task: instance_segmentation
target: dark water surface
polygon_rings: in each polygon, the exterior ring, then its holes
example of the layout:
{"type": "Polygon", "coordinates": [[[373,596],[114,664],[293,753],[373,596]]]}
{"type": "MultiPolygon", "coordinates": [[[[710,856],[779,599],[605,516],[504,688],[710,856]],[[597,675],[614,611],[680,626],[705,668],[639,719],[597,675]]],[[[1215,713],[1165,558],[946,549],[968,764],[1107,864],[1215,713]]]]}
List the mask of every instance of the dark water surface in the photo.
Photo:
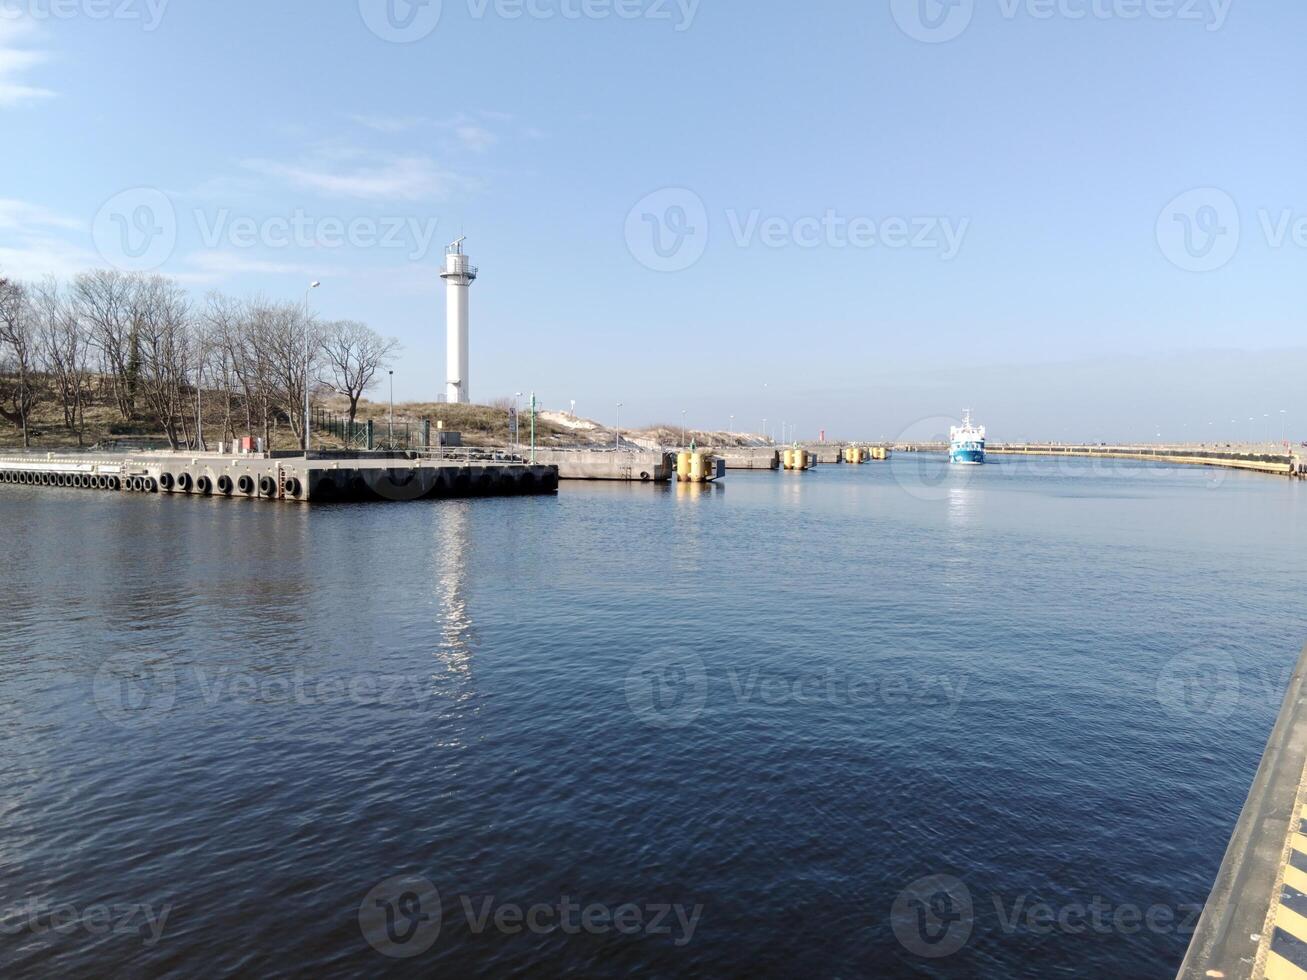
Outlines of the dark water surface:
{"type": "Polygon", "coordinates": [[[292,975],[552,976],[558,974],[1163,977],[1174,973],[1227,843],[1306,632],[1307,487],[1272,477],[1099,462],[1017,463],[951,471],[937,458],[899,456],[890,465],[828,466],[804,475],[734,473],[718,488],[565,485],[559,497],[310,508],[1,486],[3,632],[0,643],[0,975],[292,975]]]}

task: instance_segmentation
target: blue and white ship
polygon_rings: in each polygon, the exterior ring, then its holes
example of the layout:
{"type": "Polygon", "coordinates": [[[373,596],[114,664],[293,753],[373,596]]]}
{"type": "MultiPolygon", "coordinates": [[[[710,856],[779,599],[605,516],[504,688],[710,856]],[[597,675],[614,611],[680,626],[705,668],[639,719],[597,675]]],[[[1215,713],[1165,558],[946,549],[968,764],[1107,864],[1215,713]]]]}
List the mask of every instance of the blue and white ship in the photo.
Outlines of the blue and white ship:
{"type": "Polygon", "coordinates": [[[964,410],[962,425],[950,427],[950,462],[967,465],[978,465],[984,463],[986,431],[984,427],[975,425],[972,420],[970,410],[964,410]]]}

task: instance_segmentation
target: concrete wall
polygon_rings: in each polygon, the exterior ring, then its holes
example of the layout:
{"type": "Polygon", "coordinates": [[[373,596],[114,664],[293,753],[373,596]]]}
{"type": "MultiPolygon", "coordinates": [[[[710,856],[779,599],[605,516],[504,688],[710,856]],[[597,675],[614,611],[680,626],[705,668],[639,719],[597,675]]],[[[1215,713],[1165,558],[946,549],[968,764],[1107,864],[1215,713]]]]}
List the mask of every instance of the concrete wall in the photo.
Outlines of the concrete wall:
{"type": "Polygon", "coordinates": [[[291,500],[300,502],[341,501],[411,500],[426,497],[468,497],[528,493],[555,493],[559,475],[555,466],[492,461],[457,461],[396,458],[393,454],[370,456],[315,454],[311,458],[251,455],[168,453],[117,455],[93,454],[57,456],[53,454],[0,457],[0,483],[60,488],[291,500]]]}
{"type": "Polygon", "coordinates": [[[1301,804],[1307,748],[1307,652],[1305,648],[1290,678],[1282,706],[1251,787],[1178,975],[1181,980],[1203,980],[1214,976],[1230,980],[1261,976],[1300,976],[1307,967],[1307,937],[1301,916],[1295,913],[1280,919],[1281,884],[1304,884],[1298,867],[1307,857],[1300,849],[1301,804]],[[1291,969],[1276,960],[1287,956],[1291,969]],[[1276,972],[1266,969],[1274,963],[1276,972]]]}
{"type": "Polygon", "coordinates": [[[724,460],[727,469],[751,470],[755,469],[772,470],[779,468],[780,462],[779,450],[771,449],[726,448],[711,450],[714,456],[724,460]]]}
{"type": "Polygon", "coordinates": [[[998,455],[1059,456],[1090,458],[1130,459],[1181,464],[1214,466],[1288,475],[1294,474],[1294,457],[1289,453],[1278,454],[1208,449],[1196,447],[1066,446],[1051,446],[1004,444],[987,445],[987,453],[998,455]]]}
{"type": "Polygon", "coordinates": [[[669,453],[653,452],[620,452],[609,450],[546,450],[536,449],[535,454],[536,463],[557,467],[559,478],[563,480],[605,480],[639,482],[667,482],[673,477],[675,469],[675,456],[669,453]]]}

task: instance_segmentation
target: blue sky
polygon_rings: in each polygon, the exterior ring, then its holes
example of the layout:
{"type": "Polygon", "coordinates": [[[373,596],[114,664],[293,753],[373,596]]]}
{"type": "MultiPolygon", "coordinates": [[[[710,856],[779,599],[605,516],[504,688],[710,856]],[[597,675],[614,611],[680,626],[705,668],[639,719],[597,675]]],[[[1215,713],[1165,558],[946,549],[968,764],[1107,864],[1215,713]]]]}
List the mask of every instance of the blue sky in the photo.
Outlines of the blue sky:
{"type": "Polygon", "coordinates": [[[1250,419],[1282,411],[1307,436],[1301,313],[1306,304],[1307,220],[1301,111],[1307,8],[1280,0],[894,0],[796,5],[765,0],[454,0],[412,7],[404,0],[165,2],[161,0],[0,0],[0,176],[0,271],[26,278],[112,264],[154,266],[192,288],[300,299],[310,278],[319,315],[360,319],[404,342],[396,396],[430,400],[443,388],[444,304],[438,273],[444,244],[462,232],[482,275],[472,294],[472,398],[480,401],[535,388],[545,404],[611,420],[617,400],[629,422],[688,420],[702,427],[797,423],[799,434],[888,435],[970,405],[995,436],[1141,438],[1205,427],[1214,438],[1246,437],[1250,419]],[[131,256],[119,246],[149,233],[151,247],[131,256]]]}

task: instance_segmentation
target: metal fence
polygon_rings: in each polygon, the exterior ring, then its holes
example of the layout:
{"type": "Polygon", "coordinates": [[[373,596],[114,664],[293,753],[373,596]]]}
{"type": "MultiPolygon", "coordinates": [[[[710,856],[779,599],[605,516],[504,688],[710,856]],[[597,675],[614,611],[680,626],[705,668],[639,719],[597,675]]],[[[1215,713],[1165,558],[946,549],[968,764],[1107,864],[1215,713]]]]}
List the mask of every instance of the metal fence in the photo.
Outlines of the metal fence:
{"type": "Polygon", "coordinates": [[[332,436],[340,441],[345,448],[362,450],[383,449],[424,449],[423,440],[429,424],[409,419],[383,420],[358,420],[350,421],[347,415],[331,412],[324,409],[314,409],[311,418],[315,434],[332,436]]]}

